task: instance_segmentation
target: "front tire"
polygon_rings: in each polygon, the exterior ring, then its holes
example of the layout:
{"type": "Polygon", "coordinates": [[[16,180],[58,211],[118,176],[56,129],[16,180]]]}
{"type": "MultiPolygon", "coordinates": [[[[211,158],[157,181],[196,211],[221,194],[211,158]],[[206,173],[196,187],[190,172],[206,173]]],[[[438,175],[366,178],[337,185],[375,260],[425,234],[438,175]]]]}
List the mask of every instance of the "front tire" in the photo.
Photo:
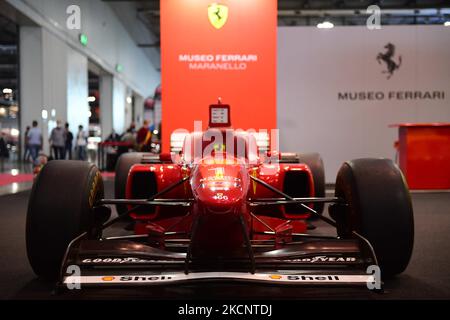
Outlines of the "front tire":
{"type": "Polygon", "coordinates": [[[58,277],[62,260],[68,245],[72,240],[95,225],[93,207],[97,200],[104,197],[104,189],[102,177],[96,166],[82,161],[54,160],[45,165],[39,173],[33,185],[28,205],[26,228],[26,242],[28,258],[32,268],[38,276],[48,280],[54,280],[58,277]]]}
{"type": "Polygon", "coordinates": [[[358,232],[368,239],[374,248],[383,276],[391,276],[401,273],[406,269],[412,253],[414,236],[413,210],[409,191],[403,175],[397,166],[390,159],[358,159],[344,163],[338,172],[335,189],[335,196],[343,198],[348,205],[347,207],[334,206],[335,210],[331,210],[330,215],[338,222],[338,234],[344,238],[351,237],[351,230],[358,232]]]}

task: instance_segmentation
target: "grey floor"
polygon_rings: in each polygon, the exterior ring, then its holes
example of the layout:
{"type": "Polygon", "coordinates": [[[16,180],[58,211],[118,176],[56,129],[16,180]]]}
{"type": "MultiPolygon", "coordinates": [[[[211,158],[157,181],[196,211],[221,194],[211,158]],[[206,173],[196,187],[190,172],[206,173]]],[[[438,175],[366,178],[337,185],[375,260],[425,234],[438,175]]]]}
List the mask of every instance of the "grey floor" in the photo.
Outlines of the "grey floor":
{"type": "MultiPolygon", "coordinates": [[[[120,299],[127,298],[160,299],[170,298],[181,299],[209,298],[216,299],[230,298],[271,299],[325,299],[329,298],[358,299],[450,299],[450,193],[413,193],[415,221],[415,245],[412,259],[406,272],[393,280],[387,280],[385,294],[372,293],[365,289],[361,290],[338,288],[293,288],[246,285],[229,285],[225,284],[177,286],[152,288],[143,290],[115,290],[107,289],[85,292],[85,291],[59,295],[52,295],[52,285],[36,279],[28,263],[25,250],[25,224],[26,210],[29,191],[0,196],[0,299],[81,299],[104,298],[120,299]]],[[[112,195],[112,181],[106,181],[107,197],[112,195]]]]}
{"type": "Polygon", "coordinates": [[[29,162],[13,160],[8,159],[0,158],[0,173],[7,173],[14,169],[18,171],[20,173],[32,173],[33,171],[33,165],[29,162]]]}

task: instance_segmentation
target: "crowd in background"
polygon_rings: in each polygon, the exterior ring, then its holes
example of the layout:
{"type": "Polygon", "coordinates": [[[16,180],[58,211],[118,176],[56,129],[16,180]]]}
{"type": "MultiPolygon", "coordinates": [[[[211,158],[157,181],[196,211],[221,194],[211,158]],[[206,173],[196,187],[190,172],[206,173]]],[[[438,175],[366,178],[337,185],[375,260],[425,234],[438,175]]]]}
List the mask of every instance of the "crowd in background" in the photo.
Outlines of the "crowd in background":
{"type": "MultiPolygon", "coordinates": [[[[51,130],[49,138],[50,148],[50,154],[46,156],[50,159],[87,160],[87,153],[88,135],[81,124],[78,126],[78,130],[75,135],[71,132],[69,122],[62,126],[62,122],[58,120],[56,123],[56,127],[51,130]]],[[[150,151],[152,136],[155,128],[149,125],[149,121],[145,120],[142,125],[137,131],[134,121],[124,133],[120,135],[113,130],[105,141],[112,143],[117,143],[119,149],[118,154],[127,152],[131,149],[144,152],[150,151]]],[[[37,164],[39,156],[42,154],[43,144],[43,136],[37,121],[33,121],[31,127],[27,126],[24,138],[24,159],[26,162],[31,161],[37,164]]]]}
{"type": "MultiPolygon", "coordinates": [[[[70,159],[86,160],[86,149],[88,136],[82,125],[78,125],[78,131],[75,136],[74,136],[69,127],[69,123],[66,123],[64,127],[62,126],[62,122],[58,120],[55,128],[52,129],[49,139],[50,147],[50,153],[49,158],[58,160],[63,159],[70,159]],[[73,157],[73,150],[75,146],[75,157],[73,157]]],[[[42,132],[38,125],[38,121],[32,121],[32,127],[26,127],[24,146],[25,146],[24,159],[26,162],[32,160],[33,164],[37,162],[43,147],[43,137],[42,132]]]]}
{"type": "Polygon", "coordinates": [[[134,121],[130,126],[122,135],[118,134],[113,130],[106,140],[108,142],[123,142],[123,148],[129,148],[133,149],[136,151],[148,152],[151,148],[152,135],[155,129],[153,126],[149,126],[149,122],[145,119],[142,126],[137,130],[134,121]]]}

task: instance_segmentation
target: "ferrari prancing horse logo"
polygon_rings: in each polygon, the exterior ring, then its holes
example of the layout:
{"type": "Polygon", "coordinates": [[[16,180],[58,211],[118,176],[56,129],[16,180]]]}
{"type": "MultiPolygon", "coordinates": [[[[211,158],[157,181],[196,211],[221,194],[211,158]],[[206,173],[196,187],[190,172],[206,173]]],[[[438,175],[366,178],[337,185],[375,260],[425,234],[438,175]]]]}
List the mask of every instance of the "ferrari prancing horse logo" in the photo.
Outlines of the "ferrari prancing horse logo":
{"type": "Polygon", "coordinates": [[[228,7],[224,5],[215,3],[212,4],[208,6],[208,17],[211,24],[217,29],[218,29],[222,28],[225,24],[227,20],[228,16],[228,7]]]}

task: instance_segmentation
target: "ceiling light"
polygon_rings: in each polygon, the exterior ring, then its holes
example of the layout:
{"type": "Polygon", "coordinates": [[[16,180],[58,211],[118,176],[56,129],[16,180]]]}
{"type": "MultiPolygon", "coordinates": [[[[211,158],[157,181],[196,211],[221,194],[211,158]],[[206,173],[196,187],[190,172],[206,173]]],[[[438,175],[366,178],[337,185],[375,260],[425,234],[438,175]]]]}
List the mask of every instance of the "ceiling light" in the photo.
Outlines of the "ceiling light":
{"type": "Polygon", "coordinates": [[[13,92],[13,90],[9,88],[4,88],[3,90],[3,94],[12,94],[13,92]]]}
{"type": "Polygon", "coordinates": [[[323,21],[325,22],[319,23],[317,24],[317,28],[322,29],[330,29],[334,27],[334,24],[328,21],[323,21]]]}
{"type": "Polygon", "coordinates": [[[87,99],[87,101],[91,103],[91,102],[95,102],[96,101],[96,97],[94,96],[89,96],[87,99]]]}
{"type": "Polygon", "coordinates": [[[131,104],[132,102],[132,98],[131,97],[127,97],[126,101],[127,101],[128,104],[131,104]]]}

